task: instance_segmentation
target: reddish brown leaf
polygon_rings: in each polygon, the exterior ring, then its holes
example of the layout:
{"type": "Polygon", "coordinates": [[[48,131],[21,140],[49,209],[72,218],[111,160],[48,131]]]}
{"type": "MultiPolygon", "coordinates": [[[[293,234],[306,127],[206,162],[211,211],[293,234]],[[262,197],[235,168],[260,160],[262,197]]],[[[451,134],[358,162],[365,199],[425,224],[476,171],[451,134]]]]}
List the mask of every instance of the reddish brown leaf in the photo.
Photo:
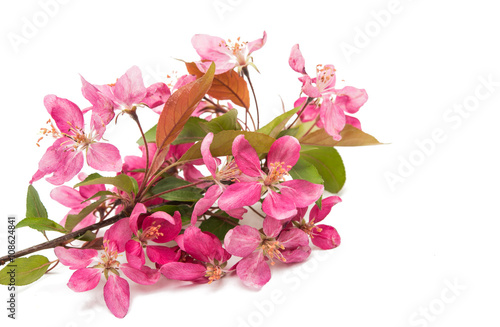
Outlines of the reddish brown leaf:
{"type": "MultiPolygon", "coordinates": [[[[249,108],[250,102],[250,96],[246,81],[237,73],[233,70],[230,70],[222,74],[216,75],[215,74],[213,82],[208,94],[214,98],[220,100],[229,100],[237,105],[245,108],[249,108]]],[[[197,67],[195,63],[185,63],[189,73],[198,77],[202,76],[203,74],[197,67]]]]}
{"type": "Polygon", "coordinates": [[[212,85],[216,65],[212,64],[207,72],[195,81],[188,84],[180,88],[170,96],[165,104],[157,125],[156,140],[158,151],[165,149],[171,143],[176,139],[187,121],[201,100],[205,95],[212,85]]]}

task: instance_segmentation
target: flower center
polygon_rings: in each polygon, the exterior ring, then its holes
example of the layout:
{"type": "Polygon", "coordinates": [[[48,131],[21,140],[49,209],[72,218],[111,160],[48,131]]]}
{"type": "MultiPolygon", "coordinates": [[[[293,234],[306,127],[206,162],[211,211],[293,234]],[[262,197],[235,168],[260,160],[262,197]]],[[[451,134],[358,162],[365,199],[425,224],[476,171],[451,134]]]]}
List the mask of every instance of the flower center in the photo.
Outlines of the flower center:
{"type": "Polygon", "coordinates": [[[309,235],[312,240],[313,236],[313,232],[321,233],[322,229],[318,227],[314,224],[314,219],[307,223],[303,220],[299,228],[304,231],[307,235],[309,235]]]}
{"type": "Polygon", "coordinates": [[[40,146],[40,144],[39,144],[42,139],[50,135],[55,138],[59,138],[62,136],[61,134],[54,125],[51,120],[50,118],[46,123],[48,126],[50,123],[50,127],[48,128],[40,128],[40,133],[42,136],[37,140],[36,144],[39,148],[40,146]]]}
{"type": "Polygon", "coordinates": [[[158,238],[164,235],[164,234],[159,231],[161,227],[161,224],[156,225],[155,226],[156,222],[153,222],[153,224],[147,227],[142,233],[140,239],[143,242],[149,240],[153,240],[158,238]]]}
{"type": "Polygon", "coordinates": [[[279,241],[272,239],[267,239],[262,242],[261,248],[265,256],[267,256],[270,260],[271,265],[275,265],[274,259],[276,259],[283,262],[287,262],[284,256],[282,255],[281,250],[284,250],[285,248],[279,241]]]}
{"type": "Polygon", "coordinates": [[[217,172],[217,176],[220,181],[226,180],[227,181],[235,181],[237,178],[241,173],[240,169],[237,166],[234,160],[230,160],[232,161],[226,162],[226,164],[218,171],[217,172]]]}
{"type": "Polygon", "coordinates": [[[321,65],[321,64],[316,66],[317,75],[317,79],[316,83],[317,87],[322,89],[329,84],[331,80],[335,78],[335,69],[331,66],[325,66],[321,65]]]}
{"type": "Polygon", "coordinates": [[[214,281],[221,279],[224,275],[225,274],[220,266],[217,265],[207,264],[207,268],[205,276],[206,277],[209,279],[208,284],[212,283],[214,281]]]}
{"type": "Polygon", "coordinates": [[[263,183],[267,186],[277,183],[280,181],[284,181],[285,176],[289,175],[288,172],[292,167],[289,165],[287,165],[285,170],[285,162],[275,162],[269,164],[270,169],[266,179],[263,183]]]}
{"type": "Polygon", "coordinates": [[[118,254],[117,250],[114,246],[112,249],[109,245],[109,240],[106,240],[102,243],[104,243],[104,252],[101,256],[101,260],[102,264],[105,269],[118,268],[120,264],[119,260],[117,262],[118,254]]]}

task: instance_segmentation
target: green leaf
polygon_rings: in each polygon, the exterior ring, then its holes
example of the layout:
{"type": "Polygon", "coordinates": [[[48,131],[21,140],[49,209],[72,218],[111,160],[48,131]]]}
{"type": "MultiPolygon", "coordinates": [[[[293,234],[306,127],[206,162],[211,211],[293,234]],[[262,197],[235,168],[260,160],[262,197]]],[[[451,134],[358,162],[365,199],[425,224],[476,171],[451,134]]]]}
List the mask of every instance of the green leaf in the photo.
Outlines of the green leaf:
{"type": "Polygon", "coordinates": [[[43,218],[48,218],[48,215],[46,209],[41,201],[38,193],[35,188],[31,185],[29,185],[27,194],[26,209],[26,217],[29,218],[34,218],[38,217],[43,218]]]}
{"type": "Polygon", "coordinates": [[[299,179],[306,180],[312,183],[319,184],[323,184],[324,180],[314,165],[305,159],[301,157],[289,172],[293,179],[299,179]]]}
{"type": "Polygon", "coordinates": [[[57,223],[47,218],[40,217],[32,218],[26,218],[20,221],[16,226],[16,228],[27,227],[40,231],[55,231],[63,233],[67,233],[68,231],[63,227],[57,223]]]}
{"type": "Polygon", "coordinates": [[[81,203],[84,203],[93,199],[97,197],[107,196],[112,197],[117,197],[119,196],[115,193],[110,191],[99,191],[81,203]]]}
{"type": "Polygon", "coordinates": [[[192,143],[202,140],[206,136],[207,132],[202,128],[202,124],[206,122],[206,120],[196,117],[190,117],[187,121],[179,135],[172,144],[177,145],[175,144],[192,143]]]}
{"type": "MultiPolygon", "coordinates": [[[[204,196],[201,193],[202,189],[194,187],[188,187],[182,189],[161,195],[160,197],[166,200],[170,201],[193,202],[199,200],[204,196]]],[[[161,193],[170,190],[183,186],[189,185],[190,183],[184,180],[177,178],[173,176],[170,176],[163,179],[156,184],[151,190],[152,195],[161,193]]]]}
{"type": "Polygon", "coordinates": [[[206,231],[211,233],[215,235],[223,242],[225,236],[228,231],[235,227],[235,224],[239,224],[239,219],[231,217],[226,213],[221,211],[216,212],[216,214],[222,217],[221,218],[217,217],[210,217],[209,219],[202,221],[199,227],[202,231],[206,231]]]}
{"type": "MultiPolygon", "coordinates": [[[[210,150],[214,157],[232,155],[232,144],[235,138],[240,134],[244,134],[246,139],[252,146],[258,154],[267,153],[275,140],[274,138],[267,135],[255,132],[237,131],[222,131],[214,135],[214,139],[211,145],[210,150]]],[[[202,158],[200,149],[201,147],[201,142],[197,142],[181,157],[179,161],[188,161],[202,158]]]]}
{"type": "Polygon", "coordinates": [[[325,191],[326,190],[332,193],[338,193],[342,188],[345,182],[346,178],[345,168],[342,159],[339,154],[334,148],[328,147],[308,148],[304,147],[301,152],[301,158],[307,161],[313,165],[324,180],[325,191]]]}
{"type": "Polygon", "coordinates": [[[376,138],[360,130],[349,124],[347,124],[341,132],[340,134],[342,138],[340,141],[336,141],[323,129],[319,129],[304,136],[300,138],[300,143],[304,145],[321,146],[326,146],[330,147],[337,146],[358,146],[377,145],[381,144],[376,138]]]}
{"type": "Polygon", "coordinates": [[[104,177],[97,173],[95,173],[90,175],[83,181],[73,186],[75,187],[91,185],[104,184],[114,185],[121,190],[128,193],[132,193],[135,188],[132,178],[125,174],[120,174],[116,176],[112,177],[104,177]]]}
{"type": "Polygon", "coordinates": [[[98,200],[92,203],[86,207],[81,210],[79,214],[73,215],[68,215],[66,219],[65,227],[68,231],[72,231],[75,226],[80,222],[87,216],[100,206],[103,202],[107,200],[107,198],[103,196],[98,200]]]}
{"type": "Polygon", "coordinates": [[[86,242],[94,240],[96,238],[96,234],[93,232],[89,230],[82,235],[82,236],[75,238],[81,241],[86,241],[86,242]]]}
{"type": "MultiPolygon", "coordinates": [[[[146,140],[147,143],[155,143],[156,141],[156,133],[157,125],[154,125],[154,126],[145,133],[144,133],[146,140]]],[[[139,145],[144,145],[144,141],[142,137],[141,137],[135,142],[139,145]]]]}
{"type": "Polygon", "coordinates": [[[269,123],[263,127],[258,130],[257,131],[257,132],[265,134],[275,138],[283,131],[283,129],[286,125],[290,118],[295,114],[302,108],[298,107],[288,111],[281,115],[275,118],[269,123]]]}
{"type": "Polygon", "coordinates": [[[45,256],[39,255],[35,255],[25,258],[18,258],[3,268],[0,272],[0,284],[5,285],[11,284],[11,278],[14,278],[15,286],[23,286],[34,282],[44,275],[50,265],[49,260],[45,256]]]}
{"type": "Polygon", "coordinates": [[[232,109],[224,114],[220,116],[209,121],[204,121],[201,126],[207,133],[211,132],[215,134],[225,130],[241,130],[241,127],[238,123],[237,118],[238,112],[236,109],[232,109]]]}

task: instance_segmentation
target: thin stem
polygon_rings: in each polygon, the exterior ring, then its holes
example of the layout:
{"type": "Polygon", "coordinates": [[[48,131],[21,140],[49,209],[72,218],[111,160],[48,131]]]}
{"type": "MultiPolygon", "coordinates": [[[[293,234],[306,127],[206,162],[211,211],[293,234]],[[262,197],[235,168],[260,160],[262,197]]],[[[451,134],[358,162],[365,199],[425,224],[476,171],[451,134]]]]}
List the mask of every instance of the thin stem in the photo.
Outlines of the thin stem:
{"type": "Polygon", "coordinates": [[[227,219],[228,218],[220,215],[219,215],[208,212],[205,214],[223,221],[234,226],[238,226],[238,224],[231,221],[227,219]]]}
{"type": "Polygon", "coordinates": [[[167,194],[176,191],[186,188],[191,187],[204,183],[208,182],[204,180],[203,180],[201,181],[200,181],[182,186],[168,190],[155,194],[152,196],[142,200],[141,202],[146,202],[153,199],[165,194],[167,194]]]}
{"type": "Polygon", "coordinates": [[[54,248],[62,244],[67,243],[83,235],[88,231],[98,229],[112,224],[127,216],[124,210],[123,212],[108,219],[101,221],[103,222],[96,223],[81,229],[67,234],[60,237],[28,248],[17,252],[10,256],[4,256],[0,258],[0,266],[13,259],[17,258],[36,252],[47,249],[54,248]]]}
{"type": "MultiPolygon", "coordinates": [[[[147,141],[143,130],[138,117],[135,110],[129,113],[132,118],[137,124],[141,134],[143,141],[145,149],[146,156],[146,160],[145,177],[148,176],[149,170],[149,150],[147,141]]],[[[141,184],[138,193],[139,194],[141,193],[145,186],[146,181],[146,177],[141,184]]]]}
{"type": "MultiPolygon", "coordinates": [[[[253,96],[256,108],[257,118],[257,126],[256,130],[260,129],[259,128],[260,122],[260,117],[258,104],[256,96],[252,82],[250,78],[250,76],[248,68],[245,65],[242,70],[245,76],[246,76],[250,86],[253,96]]],[[[254,127],[255,129],[255,126],[254,127]]]]}
{"type": "Polygon", "coordinates": [[[56,261],[52,261],[51,263],[56,262],[55,265],[54,265],[49,269],[44,273],[46,273],[50,272],[52,270],[58,265],[60,261],[58,260],[54,260],[56,261]]]}
{"type": "Polygon", "coordinates": [[[314,98],[310,97],[308,97],[306,101],[304,103],[301,109],[298,113],[297,116],[293,122],[289,125],[287,129],[290,129],[297,121],[300,117],[307,106],[314,98]]]}
{"type": "Polygon", "coordinates": [[[319,119],[319,117],[317,117],[315,121],[307,131],[302,137],[303,137],[309,134],[316,125],[316,123],[319,119]]]}
{"type": "Polygon", "coordinates": [[[257,211],[257,210],[250,206],[247,207],[250,209],[255,213],[262,218],[265,218],[265,216],[264,216],[257,211]]]}

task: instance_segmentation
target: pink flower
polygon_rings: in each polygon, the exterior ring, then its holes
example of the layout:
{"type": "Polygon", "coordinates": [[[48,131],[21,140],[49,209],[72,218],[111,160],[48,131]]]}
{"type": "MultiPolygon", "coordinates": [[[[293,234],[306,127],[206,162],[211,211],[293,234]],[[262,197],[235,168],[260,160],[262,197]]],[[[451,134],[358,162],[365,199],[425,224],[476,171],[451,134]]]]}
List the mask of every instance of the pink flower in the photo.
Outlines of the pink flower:
{"type": "Polygon", "coordinates": [[[130,294],[129,285],[127,281],[119,276],[120,263],[117,259],[118,253],[115,243],[105,238],[104,244],[105,246],[103,254],[100,257],[97,250],[91,249],[75,249],[71,248],[67,249],[60,246],[55,248],[55,253],[61,263],[76,271],[72,275],[68,283],[69,288],[76,292],[82,292],[94,289],[98,284],[101,278],[102,272],[107,280],[103,290],[104,299],[109,310],[118,318],[122,318],[127,314],[129,306],[130,294]],[[98,261],[97,265],[89,266],[93,261],[98,261]]]}
{"type": "MultiPolygon", "coordinates": [[[[97,185],[81,186],[77,189],[66,186],[60,186],[53,189],[50,193],[50,198],[71,209],[69,212],[60,223],[63,227],[64,226],[68,215],[76,215],[84,208],[98,198],[84,202],[98,192],[106,190],[104,184],[97,185]]],[[[72,230],[77,230],[86,227],[96,222],[96,216],[92,213],[91,213],[80,221],[72,230]]],[[[78,178],[82,181],[87,177],[85,173],[79,173],[78,178]]]]}
{"type": "Polygon", "coordinates": [[[52,126],[52,130],[45,133],[50,134],[57,138],[52,146],[48,148],[39,163],[38,170],[34,175],[30,183],[37,181],[47,175],[53,174],[45,180],[55,185],[60,185],[70,180],[79,173],[83,166],[84,158],[83,152],[85,152],[88,165],[96,170],[117,172],[121,171],[122,163],[119,151],[116,147],[110,144],[99,142],[100,138],[100,134],[91,129],[90,134],[85,134],[83,113],[76,104],[66,99],[60,98],[54,95],[47,95],[44,100],[45,106],[55,123],[58,129],[52,126]]]}
{"type": "Polygon", "coordinates": [[[134,108],[143,104],[147,106],[157,113],[161,113],[162,109],[158,107],[163,105],[167,100],[171,93],[169,87],[164,83],[157,83],[150,85],[147,89],[144,85],[141,71],[137,66],[133,66],[123,75],[117,79],[116,83],[103,85],[94,85],[89,83],[82,76],[82,92],[84,96],[92,105],[93,116],[97,116],[101,119],[93,119],[100,122],[105,126],[113,119],[115,115],[114,111],[126,112],[136,110],[134,108]]]}
{"type": "MultiPolygon", "coordinates": [[[[347,86],[342,89],[335,89],[336,78],[335,73],[335,69],[333,65],[318,65],[316,68],[316,77],[312,78],[306,73],[305,66],[305,61],[297,43],[292,49],[290,54],[289,63],[291,68],[303,75],[298,79],[303,83],[302,90],[310,99],[317,98],[314,102],[309,104],[302,113],[301,120],[305,122],[317,119],[317,123],[318,127],[322,128],[337,141],[341,139],[340,133],[343,129],[346,123],[361,129],[359,120],[344,113],[356,113],[368,98],[367,94],[365,90],[347,86]],[[332,97],[336,98],[332,102],[332,97]]],[[[305,97],[296,101],[295,106],[300,106],[305,103],[306,99],[305,97]]]]}
{"type": "Polygon", "coordinates": [[[288,172],[296,163],[300,156],[300,145],[297,139],[291,136],[284,136],[275,141],[269,151],[267,158],[267,172],[262,171],[260,160],[256,152],[242,134],[238,135],[233,142],[232,151],[237,166],[243,174],[255,180],[248,182],[238,182],[228,186],[220,198],[218,203],[220,208],[225,211],[253,205],[260,200],[262,194],[267,191],[267,195],[263,201],[262,210],[268,215],[279,220],[284,220],[297,214],[297,208],[306,207],[318,200],[322,194],[324,189],[323,185],[315,184],[305,180],[295,180],[283,181],[288,172]]]}
{"type": "MultiPolygon", "coordinates": [[[[198,200],[194,207],[191,219],[191,223],[193,226],[196,222],[198,217],[205,213],[217,200],[226,188],[226,185],[222,184],[222,181],[228,181],[233,180],[241,175],[240,171],[236,166],[234,161],[230,161],[219,170],[219,166],[221,165],[221,160],[213,157],[210,151],[210,146],[214,137],[213,133],[208,133],[203,140],[201,146],[201,151],[203,158],[203,162],[211,174],[215,185],[212,185],[205,193],[204,198],[198,200]]],[[[229,210],[228,214],[242,219],[242,215],[247,211],[235,210],[229,210]]]]}
{"type": "Polygon", "coordinates": [[[259,288],[266,284],[271,278],[271,273],[268,260],[272,266],[275,264],[274,260],[288,263],[304,261],[310,254],[311,250],[309,246],[309,241],[307,235],[301,230],[296,228],[281,230],[281,224],[269,223],[269,224],[264,223],[263,233],[252,227],[243,225],[235,227],[226,234],[224,241],[224,245],[227,251],[231,254],[242,258],[236,265],[236,273],[246,286],[259,288]]]}
{"type": "Polygon", "coordinates": [[[221,278],[227,273],[224,269],[231,255],[223,248],[218,238],[214,235],[208,232],[202,232],[198,227],[190,226],[185,230],[184,234],[178,236],[176,240],[182,250],[191,256],[195,260],[192,262],[173,262],[163,265],[160,270],[163,275],[170,279],[198,282],[199,283],[211,283],[221,278]]]}
{"type": "Polygon", "coordinates": [[[241,42],[239,37],[235,43],[230,40],[226,41],[221,38],[203,34],[195,34],[192,39],[192,44],[196,51],[200,56],[202,61],[196,62],[198,69],[203,72],[207,71],[211,63],[214,62],[216,66],[215,74],[221,74],[237,67],[240,72],[243,67],[254,64],[251,54],[265,45],[267,38],[266,32],[264,32],[263,37],[251,42],[241,42]]]}
{"type": "Polygon", "coordinates": [[[130,235],[125,245],[126,254],[128,263],[131,267],[139,269],[145,264],[145,256],[143,248],[146,248],[146,253],[149,259],[160,266],[168,262],[174,261],[178,260],[178,252],[166,246],[155,245],[149,244],[149,242],[160,243],[166,243],[175,239],[182,227],[181,215],[177,211],[173,217],[164,212],[156,212],[144,218],[139,225],[140,215],[146,213],[148,209],[141,203],[137,203],[129,218],[124,220],[128,221],[129,230],[136,236],[130,240],[130,235]],[[139,231],[140,224],[142,231],[139,231]]]}
{"type": "Polygon", "coordinates": [[[317,205],[314,205],[310,212],[308,222],[305,221],[304,217],[307,208],[303,208],[303,210],[299,210],[299,214],[294,219],[294,225],[304,231],[308,235],[310,236],[312,243],[322,249],[333,249],[340,245],[341,239],[336,229],[331,226],[322,224],[318,225],[316,224],[320,222],[329,214],[333,206],[341,201],[341,198],[337,196],[331,196],[322,200],[322,206],[321,210],[317,205]]]}

